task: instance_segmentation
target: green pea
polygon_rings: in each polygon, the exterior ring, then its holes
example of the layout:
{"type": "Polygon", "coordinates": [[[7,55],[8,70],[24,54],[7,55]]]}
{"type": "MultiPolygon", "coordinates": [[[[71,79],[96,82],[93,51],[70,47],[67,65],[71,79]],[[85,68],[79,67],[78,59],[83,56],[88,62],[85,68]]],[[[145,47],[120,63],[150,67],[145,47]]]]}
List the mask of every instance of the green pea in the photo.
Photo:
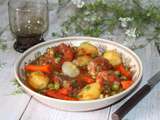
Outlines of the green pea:
{"type": "Polygon", "coordinates": [[[54,83],[54,89],[57,90],[60,88],[60,84],[58,83],[54,83]]]}
{"type": "Polygon", "coordinates": [[[116,83],[113,83],[111,89],[114,91],[118,91],[120,87],[120,84],[118,82],[114,82],[116,83]]]}
{"type": "Polygon", "coordinates": [[[51,89],[55,86],[54,85],[53,83],[49,83],[48,86],[49,89],[51,89]]]}
{"type": "Polygon", "coordinates": [[[60,84],[58,83],[53,83],[55,84],[51,83],[48,85],[49,90],[50,89],[53,90],[58,90],[60,88],[60,84]]]}

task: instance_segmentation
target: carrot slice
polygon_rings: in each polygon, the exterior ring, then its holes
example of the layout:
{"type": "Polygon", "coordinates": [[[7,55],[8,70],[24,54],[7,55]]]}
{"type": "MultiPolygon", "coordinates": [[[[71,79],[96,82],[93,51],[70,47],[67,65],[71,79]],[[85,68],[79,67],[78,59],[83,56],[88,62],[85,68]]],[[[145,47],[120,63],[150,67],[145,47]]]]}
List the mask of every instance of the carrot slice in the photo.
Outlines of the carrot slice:
{"type": "Polygon", "coordinates": [[[25,68],[25,70],[34,72],[35,71],[39,71],[47,73],[51,73],[52,70],[50,65],[45,65],[41,66],[37,65],[26,65],[25,68]]]}
{"type": "Polygon", "coordinates": [[[125,81],[121,81],[122,88],[125,89],[129,88],[133,83],[133,81],[131,80],[127,80],[125,81]]]}
{"type": "Polygon", "coordinates": [[[81,80],[82,80],[89,84],[95,82],[89,75],[85,75],[87,76],[82,76],[81,80]]]}
{"type": "Polygon", "coordinates": [[[58,90],[58,93],[65,95],[69,95],[70,90],[66,88],[62,88],[58,90]]]}
{"type": "Polygon", "coordinates": [[[46,95],[50,97],[51,97],[64,100],[68,100],[77,101],[79,99],[71,97],[61,94],[56,91],[51,90],[47,90],[45,94],[46,95]]]}
{"type": "Polygon", "coordinates": [[[116,69],[118,71],[123,75],[127,77],[129,79],[131,79],[132,76],[130,71],[126,70],[124,66],[124,65],[121,64],[117,66],[116,69]]]}

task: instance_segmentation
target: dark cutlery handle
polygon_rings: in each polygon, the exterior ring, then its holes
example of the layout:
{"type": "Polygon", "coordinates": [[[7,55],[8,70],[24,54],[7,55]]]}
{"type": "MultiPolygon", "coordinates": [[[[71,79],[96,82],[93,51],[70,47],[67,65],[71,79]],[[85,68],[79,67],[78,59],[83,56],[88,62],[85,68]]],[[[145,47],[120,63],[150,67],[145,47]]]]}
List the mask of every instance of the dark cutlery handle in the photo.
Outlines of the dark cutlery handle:
{"type": "Polygon", "coordinates": [[[112,120],[121,120],[134,106],[143,98],[150,92],[151,88],[152,87],[147,84],[145,85],[138,91],[126,102],[116,111],[112,114],[112,120]]]}

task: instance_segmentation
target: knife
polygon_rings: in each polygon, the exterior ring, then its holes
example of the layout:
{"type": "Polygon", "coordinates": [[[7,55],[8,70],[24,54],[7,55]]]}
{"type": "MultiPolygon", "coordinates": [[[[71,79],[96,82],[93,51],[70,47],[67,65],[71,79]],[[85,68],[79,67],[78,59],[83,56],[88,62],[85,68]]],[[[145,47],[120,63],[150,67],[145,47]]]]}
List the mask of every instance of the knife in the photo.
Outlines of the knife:
{"type": "Polygon", "coordinates": [[[148,94],[151,90],[160,80],[160,71],[156,73],[152,78],[148,80],[147,84],[146,84],[139,90],[126,102],[117,110],[112,114],[112,120],[121,120],[134,106],[143,98],[148,94]]]}

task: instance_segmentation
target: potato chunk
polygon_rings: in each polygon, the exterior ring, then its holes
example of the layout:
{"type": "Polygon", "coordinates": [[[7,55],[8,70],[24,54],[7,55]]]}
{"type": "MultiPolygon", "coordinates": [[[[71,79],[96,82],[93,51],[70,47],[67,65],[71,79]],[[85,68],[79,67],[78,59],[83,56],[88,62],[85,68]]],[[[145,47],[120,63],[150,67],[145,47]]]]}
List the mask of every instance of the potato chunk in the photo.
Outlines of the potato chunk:
{"type": "Polygon", "coordinates": [[[101,88],[99,83],[97,81],[96,83],[92,83],[85,86],[78,95],[80,100],[90,100],[99,98],[99,97],[101,93],[101,88]]]}
{"type": "Polygon", "coordinates": [[[36,90],[40,90],[46,88],[49,82],[49,79],[44,73],[40,72],[33,72],[29,75],[28,80],[28,82],[30,86],[36,90]]]}
{"type": "Polygon", "coordinates": [[[84,66],[88,64],[92,59],[92,58],[86,55],[85,56],[81,56],[77,57],[78,58],[73,61],[77,66],[84,66]]]}
{"type": "Polygon", "coordinates": [[[105,53],[104,51],[103,57],[105,58],[114,66],[118,65],[122,63],[122,60],[121,55],[114,50],[110,50],[109,52],[107,49],[105,53]]]}
{"type": "Polygon", "coordinates": [[[83,42],[78,48],[78,54],[79,56],[86,55],[90,55],[92,57],[96,57],[98,55],[98,51],[97,47],[87,42],[83,42]]]}

